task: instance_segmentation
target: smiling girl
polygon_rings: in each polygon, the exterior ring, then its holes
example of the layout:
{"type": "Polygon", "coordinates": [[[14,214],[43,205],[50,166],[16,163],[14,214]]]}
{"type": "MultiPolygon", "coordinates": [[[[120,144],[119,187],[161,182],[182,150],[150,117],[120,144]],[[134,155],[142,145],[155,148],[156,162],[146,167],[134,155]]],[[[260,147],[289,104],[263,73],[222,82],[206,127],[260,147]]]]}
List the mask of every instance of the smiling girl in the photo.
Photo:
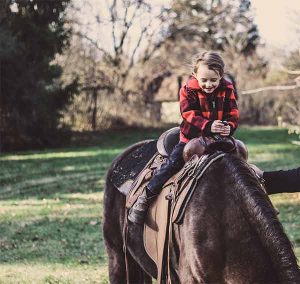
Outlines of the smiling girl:
{"type": "Polygon", "coordinates": [[[170,155],[153,176],[129,212],[128,218],[131,222],[142,225],[146,216],[147,210],[152,202],[160,192],[163,185],[166,181],[182,168],[184,164],[183,155],[183,149],[187,142],[193,138],[201,136],[208,136],[216,134],[223,136],[231,136],[237,128],[239,115],[233,85],[224,79],[224,61],[218,53],[211,51],[205,51],[196,56],[191,77],[186,84],[180,89],[180,109],[183,120],[180,126],[180,140],[170,155]]]}
{"type": "Polygon", "coordinates": [[[224,136],[228,136],[233,134],[237,127],[239,115],[235,97],[233,85],[224,79],[224,61],[218,53],[211,51],[205,51],[196,56],[191,78],[186,85],[181,88],[180,93],[180,109],[183,120],[180,129],[180,141],[187,143],[191,139],[202,135],[209,136],[212,134],[218,134],[224,136]]]}

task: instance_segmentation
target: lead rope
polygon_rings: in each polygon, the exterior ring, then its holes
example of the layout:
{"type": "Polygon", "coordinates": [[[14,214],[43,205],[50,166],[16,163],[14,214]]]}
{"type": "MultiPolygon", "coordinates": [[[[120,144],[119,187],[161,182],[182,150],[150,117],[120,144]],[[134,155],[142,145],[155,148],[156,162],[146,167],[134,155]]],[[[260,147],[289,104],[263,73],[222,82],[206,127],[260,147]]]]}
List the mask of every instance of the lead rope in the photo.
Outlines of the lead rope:
{"type": "Polygon", "coordinates": [[[172,220],[173,206],[175,197],[175,188],[173,187],[174,189],[171,191],[173,191],[169,196],[167,199],[169,203],[168,204],[168,218],[169,222],[168,227],[168,233],[167,252],[167,280],[166,278],[167,284],[172,284],[171,278],[170,259],[170,248],[172,237],[172,220]]]}
{"type": "Polygon", "coordinates": [[[128,230],[128,226],[127,219],[128,221],[127,214],[128,216],[128,211],[125,205],[125,218],[123,228],[123,249],[125,261],[126,275],[126,283],[129,284],[129,270],[127,254],[127,242],[128,230]]]}

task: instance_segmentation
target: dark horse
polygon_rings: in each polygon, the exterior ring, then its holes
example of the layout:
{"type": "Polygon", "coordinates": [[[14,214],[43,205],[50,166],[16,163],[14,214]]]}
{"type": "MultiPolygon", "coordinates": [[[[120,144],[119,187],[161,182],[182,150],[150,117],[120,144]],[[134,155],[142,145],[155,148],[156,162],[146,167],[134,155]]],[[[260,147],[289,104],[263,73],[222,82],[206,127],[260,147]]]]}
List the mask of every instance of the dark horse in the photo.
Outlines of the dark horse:
{"type": "MultiPolygon", "coordinates": [[[[258,283],[262,284],[287,283],[300,283],[299,267],[290,242],[285,234],[274,209],[268,197],[262,190],[259,182],[245,162],[227,153],[223,158],[212,164],[199,181],[196,189],[187,207],[183,221],[180,225],[174,224],[171,243],[170,260],[170,266],[172,283],[218,283],[247,284],[258,283]]],[[[123,158],[144,143],[140,143],[131,147],[115,159],[107,175],[104,204],[104,221],[103,225],[105,241],[109,259],[109,273],[110,283],[126,283],[126,268],[122,233],[124,221],[125,196],[118,192],[111,182],[110,178],[114,169],[123,158]]],[[[142,233],[142,227],[131,225],[128,232],[128,241],[127,264],[130,283],[151,283],[151,276],[157,278],[156,266],[146,254],[143,247],[142,233]]]]}

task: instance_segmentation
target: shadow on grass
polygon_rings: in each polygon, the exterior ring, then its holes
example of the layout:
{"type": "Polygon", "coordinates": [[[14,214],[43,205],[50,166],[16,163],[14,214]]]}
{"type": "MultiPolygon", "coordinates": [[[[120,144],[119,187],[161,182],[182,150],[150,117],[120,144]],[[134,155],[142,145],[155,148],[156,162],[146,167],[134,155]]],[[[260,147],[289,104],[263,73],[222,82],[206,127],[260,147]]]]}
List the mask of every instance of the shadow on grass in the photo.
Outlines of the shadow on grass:
{"type": "Polygon", "coordinates": [[[21,199],[33,197],[42,198],[54,196],[57,194],[79,192],[91,192],[100,191],[103,185],[106,173],[112,161],[116,154],[106,154],[100,153],[95,155],[85,157],[61,158],[55,158],[42,160],[20,161],[5,161],[5,169],[2,173],[0,180],[1,184],[0,191],[0,195],[1,199],[21,199]]]}
{"type": "Polygon", "coordinates": [[[94,219],[90,218],[75,217],[61,218],[50,220],[46,217],[36,221],[20,224],[9,222],[0,224],[0,229],[2,233],[0,245],[1,252],[0,257],[0,263],[15,263],[20,262],[51,263],[74,264],[97,264],[101,265],[106,263],[105,252],[101,230],[100,220],[95,221],[94,219]]]}
{"type": "Polygon", "coordinates": [[[12,155],[22,155],[29,156],[33,154],[39,153],[43,154],[60,153],[61,151],[65,151],[69,152],[94,148],[95,147],[104,149],[110,149],[128,146],[139,141],[147,139],[157,139],[162,133],[168,129],[180,125],[171,124],[160,128],[156,128],[150,127],[146,128],[132,127],[128,127],[117,129],[112,129],[100,131],[92,132],[87,131],[83,132],[72,132],[72,138],[70,144],[63,147],[41,149],[37,150],[17,151],[6,152],[0,154],[0,158],[12,155]]]}

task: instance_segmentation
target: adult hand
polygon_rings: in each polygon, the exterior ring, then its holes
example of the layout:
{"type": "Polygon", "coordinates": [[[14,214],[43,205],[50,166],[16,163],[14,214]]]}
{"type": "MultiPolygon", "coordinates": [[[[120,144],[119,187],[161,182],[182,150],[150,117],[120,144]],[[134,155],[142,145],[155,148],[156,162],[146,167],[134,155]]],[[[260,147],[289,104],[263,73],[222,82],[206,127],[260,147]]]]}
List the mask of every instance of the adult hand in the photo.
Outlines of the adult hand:
{"type": "Polygon", "coordinates": [[[225,126],[224,124],[223,127],[223,128],[221,132],[220,133],[221,136],[229,136],[230,134],[230,130],[231,130],[229,125],[225,126]]]}
{"type": "Polygon", "coordinates": [[[224,126],[221,120],[217,120],[213,121],[213,122],[211,126],[211,132],[214,133],[221,133],[223,129],[224,126]]]}

